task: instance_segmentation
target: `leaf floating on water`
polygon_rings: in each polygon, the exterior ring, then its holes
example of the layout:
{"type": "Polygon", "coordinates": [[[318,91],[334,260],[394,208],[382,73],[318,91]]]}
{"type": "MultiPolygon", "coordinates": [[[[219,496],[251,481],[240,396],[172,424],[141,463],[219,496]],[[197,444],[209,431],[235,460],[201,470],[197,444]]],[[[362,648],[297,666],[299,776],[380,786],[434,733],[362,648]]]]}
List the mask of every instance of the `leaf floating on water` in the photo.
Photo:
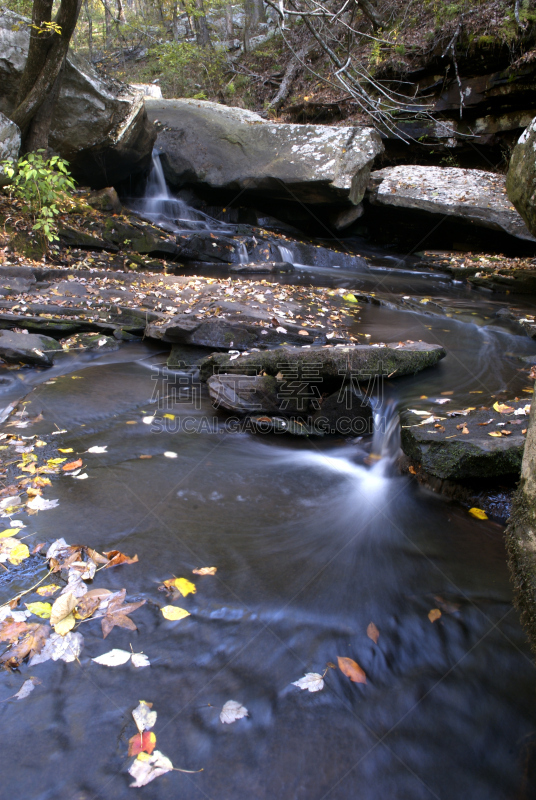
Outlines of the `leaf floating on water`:
{"type": "Polygon", "coordinates": [[[19,528],[9,528],[0,532],[0,538],[6,538],[14,536],[15,534],[19,532],[19,528]]]}
{"type": "Polygon", "coordinates": [[[31,613],[44,619],[50,619],[52,606],[50,603],[36,602],[34,603],[25,604],[27,608],[31,613]]]}
{"type": "Polygon", "coordinates": [[[113,667],[125,664],[130,660],[132,654],[130,652],[119,649],[114,649],[98,657],[92,659],[95,663],[109,667],[113,667]]]}
{"type": "Polygon", "coordinates": [[[83,466],[83,461],[80,457],[78,460],[64,464],[63,468],[62,466],[62,471],[66,471],[66,472],[74,470],[79,468],[83,466]]]}
{"type": "Polygon", "coordinates": [[[132,663],[135,668],[142,668],[150,666],[150,660],[145,654],[141,653],[132,653],[131,658],[132,663]]]}
{"type": "Polygon", "coordinates": [[[367,683],[365,671],[352,659],[345,657],[338,657],[338,665],[340,670],[353,682],[366,684],[367,683]]]}
{"type": "Polygon", "coordinates": [[[149,703],[140,699],[138,706],[133,710],[132,715],[140,734],[153,728],[156,722],[157,716],[157,712],[152,710],[153,703],[149,703]]]}
{"type": "Polygon", "coordinates": [[[89,453],[106,453],[107,451],[107,446],[93,446],[86,451],[89,453]]]}
{"type": "Polygon", "coordinates": [[[55,593],[61,586],[54,584],[47,584],[36,589],[36,593],[37,593],[41,596],[49,596],[55,593]]]}
{"type": "Polygon", "coordinates": [[[323,676],[318,673],[308,673],[303,676],[305,677],[291,683],[302,690],[307,690],[310,692],[316,692],[322,690],[324,686],[323,676]]]}
{"type": "Polygon", "coordinates": [[[80,654],[83,647],[84,640],[82,634],[78,632],[68,632],[64,637],[56,633],[52,633],[41,651],[37,655],[33,656],[29,664],[31,666],[51,660],[56,661],[61,660],[67,663],[75,661],[80,654]]]}
{"type": "Polygon", "coordinates": [[[164,457],[170,458],[173,459],[178,457],[177,453],[176,453],[172,451],[167,451],[163,453],[164,457]]]}
{"type": "Polygon", "coordinates": [[[433,623],[437,620],[441,618],[442,614],[442,612],[437,608],[436,608],[429,610],[428,617],[431,623],[433,623]]]}
{"type": "Polygon", "coordinates": [[[195,584],[184,578],[175,578],[164,581],[164,586],[168,589],[177,589],[184,598],[190,593],[195,594],[197,590],[195,584]]]}
{"type": "Polygon", "coordinates": [[[32,657],[38,654],[43,648],[51,630],[49,625],[41,624],[33,624],[28,626],[29,630],[20,641],[0,657],[0,664],[3,664],[12,669],[18,668],[24,659],[28,656],[32,657]]]}
{"type": "Polygon", "coordinates": [[[0,642],[8,642],[10,645],[17,641],[25,633],[30,629],[30,625],[28,623],[21,621],[14,621],[12,617],[10,617],[0,625],[0,642]]]}
{"type": "Polygon", "coordinates": [[[43,510],[48,510],[57,507],[59,503],[59,499],[49,500],[45,500],[40,496],[36,496],[26,504],[27,508],[38,511],[43,510]]]}
{"type": "Polygon", "coordinates": [[[129,769],[129,774],[136,780],[129,786],[136,788],[144,786],[156,778],[174,769],[173,768],[172,762],[159,751],[155,750],[152,755],[141,752],[135,760],[129,769]]]}
{"type": "Polygon", "coordinates": [[[65,636],[76,624],[75,614],[71,613],[65,617],[58,622],[54,627],[55,632],[61,636],[65,636]]]}
{"type": "Polygon", "coordinates": [[[165,619],[169,620],[174,621],[180,620],[190,615],[190,612],[182,608],[175,606],[169,605],[161,608],[161,612],[165,619]]]}
{"type": "Polygon", "coordinates": [[[29,695],[34,689],[36,685],[41,684],[40,680],[34,677],[31,677],[23,683],[20,690],[12,697],[18,699],[23,699],[29,695]]]}
{"type": "Polygon", "coordinates": [[[493,409],[499,413],[503,414],[506,413],[511,413],[515,411],[515,409],[505,404],[501,404],[497,401],[493,404],[493,409]]]}
{"type": "Polygon", "coordinates": [[[193,574],[202,575],[215,575],[217,571],[217,567],[204,567],[200,568],[191,570],[193,574]]]}
{"type": "Polygon", "coordinates": [[[229,700],[224,705],[220,714],[220,722],[230,724],[244,717],[248,716],[248,709],[235,700],[229,700]]]}
{"type": "Polygon", "coordinates": [[[54,626],[71,613],[77,605],[77,599],[71,592],[59,596],[52,606],[50,618],[50,624],[54,626]]]}
{"type": "Polygon", "coordinates": [[[30,556],[29,550],[26,544],[22,543],[18,543],[9,551],[8,560],[12,565],[20,565],[22,562],[24,560],[30,556]]]}
{"type": "Polygon", "coordinates": [[[126,589],[122,589],[109,603],[102,621],[103,639],[107,636],[115,626],[126,628],[130,630],[137,630],[137,627],[128,615],[146,603],[145,599],[134,603],[124,603],[124,599],[126,595],[126,589]]]}
{"type": "Polygon", "coordinates": [[[129,741],[128,753],[128,757],[137,756],[142,752],[152,755],[156,742],[156,735],[151,731],[144,731],[143,733],[134,735],[129,741]]]}
{"type": "Polygon", "coordinates": [[[113,550],[104,553],[104,556],[108,559],[108,563],[106,564],[106,568],[114,567],[123,564],[132,564],[138,562],[138,558],[137,553],[134,557],[130,557],[117,550],[113,550]]]}
{"type": "Polygon", "coordinates": [[[483,520],[488,519],[488,517],[485,511],[481,509],[475,507],[470,509],[469,510],[469,514],[478,519],[483,520]]]}
{"type": "Polygon", "coordinates": [[[367,628],[367,636],[373,641],[377,644],[380,634],[378,629],[374,623],[370,622],[367,628]]]}

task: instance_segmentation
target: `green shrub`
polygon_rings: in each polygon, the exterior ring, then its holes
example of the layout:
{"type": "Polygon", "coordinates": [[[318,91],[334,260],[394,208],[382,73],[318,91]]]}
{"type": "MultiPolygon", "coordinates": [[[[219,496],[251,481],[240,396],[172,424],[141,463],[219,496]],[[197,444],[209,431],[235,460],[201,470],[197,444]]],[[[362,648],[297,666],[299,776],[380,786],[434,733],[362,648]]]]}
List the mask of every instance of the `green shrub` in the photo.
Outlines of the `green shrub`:
{"type": "Polygon", "coordinates": [[[33,220],[33,230],[40,234],[47,244],[59,240],[55,218],[62,212],[64,204],[69,200],[67,193],[74,191],[75,183],[68,170],[68,162],[56,155],[47,160],[43,157],[44,149],[19,158],[17,162],[6,160],[1,163],[5,174],[11,182],[3,189],[26,204],[33,220]]]}
{"type": "Polygon", "coordinates": [[[168,94],[177,97],[191,97],[197,99],[206,99],[208,91],[214,97],[224,86],[227,63],[225,53],[207,48],[202,48],[195,44],[184,42],[167,42],[151,49],[150,56],[157,61],[162,84],[168,94]]]}

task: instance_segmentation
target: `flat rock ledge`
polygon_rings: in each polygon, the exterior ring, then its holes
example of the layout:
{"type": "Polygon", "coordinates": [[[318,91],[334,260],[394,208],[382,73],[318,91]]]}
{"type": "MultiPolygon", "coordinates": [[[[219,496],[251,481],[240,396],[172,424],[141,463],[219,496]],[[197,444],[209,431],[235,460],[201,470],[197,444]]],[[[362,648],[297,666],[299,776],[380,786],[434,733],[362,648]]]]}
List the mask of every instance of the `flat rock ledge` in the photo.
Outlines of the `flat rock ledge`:
{"type": "Polygon", "coordinates": [[[533,397],[525,449],[522,462],[520,483],[514,498],[512,513],[506,531],[506,543],[510,570],[515,592],[515,601],[534,653],[536,654],[536,418],[536,401],[533,397]]]}
{"type": "Polygon", "coordinates": [[[514,410],[508,414],[496,412],[492,407],[466,412],[450,412],[453,416],[431,415],[420,424],[412,413],[405,413],[402,428],[401,443],[404,453],[426,473],[442,480],[460,481],[470,479],[516,476],[520,472],[528,420],[527,416],[528,408],[525,402],[514,402],[506,404],[514,410]]]}
{"type": "Polygon", "coordinates": [[[402,165],[382,169],[371,173],[368,187],[372,204],[416,210],[455,217],[462,221],[504,232],[519,239],[536,242],[521,216],[508,198],[506,191],[506,181],[503,175],[478,170],[444,167],[402,165]]]}

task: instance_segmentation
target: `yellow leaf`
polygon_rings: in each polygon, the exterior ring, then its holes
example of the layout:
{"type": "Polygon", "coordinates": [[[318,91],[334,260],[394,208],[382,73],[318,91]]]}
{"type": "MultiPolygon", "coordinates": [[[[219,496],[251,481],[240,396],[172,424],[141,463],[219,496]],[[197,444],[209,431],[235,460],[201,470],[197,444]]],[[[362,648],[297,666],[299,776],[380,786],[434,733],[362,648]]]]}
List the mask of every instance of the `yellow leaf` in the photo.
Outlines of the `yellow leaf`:
{"type": "Polygon", "coordinates": [[[36,615],[44,619],[50,619],[52,605],[50,603],[36,602],[35,603],[25,604],[27,608],[31,613],[36,615]]]}
{"type": "Polygon", "coordinates": [[[354,294],[349,293],[344,295],[343,294],[343,299],[347,302],[354,303],[358,303],[358,301],[354,295],[354,294]]]}
{"type": "Polygon", "coordinates": [[[60,635],[64,636],[75,626],[76,622],[75,618],[72,612],[67,616],[65,617],[57,623],[54,627],[55,632],[60,635]]]}
{"type": "Polygon", "coordinates": [[[41,596],[48,596],[54,594],[61,586],[54,584],[49,584],[44,586],[37,588],[36,592],[41,596]]]}
{"type": "Polygon", "coordinates": [[[190,615],[191,613],[182,608],[170,605],[161,608],[161,611],[165,619],[170,620],[180,620],[190,615]]]}
{"type": "Polygon", "coordinates": [[[191,593],[193,594],[196,593],[196,586],[192,582],[187,579],[183,578],[176,578],[169,581],[165,581],[164,584],[169,588],[175,587],[184,597],[191,593]]]}
{"type": "Polygon", "coordinates": [[[74,452],[73,448],[67,448],[61,449],[63,448],[58,448],[58,452],[65,453],[70,453],[74,452]]]}
{"type": "Polygon", "coordinates": [[[18,528],[8,528],[1,532],[0,533],[0,538],[5,538],[13,536],[17,533],[18,533],[20,529],[18,528]]]}
{"type": "Polygon", "coordinates": [[[167,413],[163,415],[163,418],[173,420],[175,419],[175,415],[173,414],[167,413]]]}
{"type": "Polygon", "coordinates": [[[499,413],[510,413],[514,412],[515,409],[505,404],[499,404],[497,400],[493,405],[493,409],[499,413]]]}
{"type": "Polygon", "coordinates": [[[50,466],[55,466],[60,464],[66,461],[68,459],[64,458],[56,458],[54,459],[50,459],[46,462],[50,466]]]}
{"type": "Polygon", "coordinates": [[[488,432],[488,436],[489,435],[493,437],[501,437],[501,432],[499,431],[491,431],[493,432],[488,432]]]}
{"type": "Polygon", "coordinates": [[[8,559],[11,564],[15,565],[19,565],[22,561],[30,556],[29,548],[24,543],[19,544],[10,551],[8,559]]]}
{"type": "Polygon", "coordinates": [[[432,608],[428,614],[428,618],[432,623],[439,619],[442,615],[440,610],[436,608],[433,609],[432,608]]]}
{"type": "Polygon", "coordinates": [[[469,513],[475,518],[483,520],[488,518],[486,512],[478,508],[470,508],[469,513]]]}

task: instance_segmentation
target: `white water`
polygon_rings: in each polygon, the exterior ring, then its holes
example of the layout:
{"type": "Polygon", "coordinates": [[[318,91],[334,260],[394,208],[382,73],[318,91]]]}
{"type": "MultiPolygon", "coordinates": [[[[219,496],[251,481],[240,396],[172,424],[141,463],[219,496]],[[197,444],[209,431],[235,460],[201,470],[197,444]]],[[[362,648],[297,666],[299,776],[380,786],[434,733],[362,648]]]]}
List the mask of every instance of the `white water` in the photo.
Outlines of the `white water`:
{"type": "Polygon", "coordinates": [[[293,264],[295,263],[295,257],[293,252],[291,248],[283,246],[278,244],[277,246],[280,253],[281,261],[293,264]]]}

